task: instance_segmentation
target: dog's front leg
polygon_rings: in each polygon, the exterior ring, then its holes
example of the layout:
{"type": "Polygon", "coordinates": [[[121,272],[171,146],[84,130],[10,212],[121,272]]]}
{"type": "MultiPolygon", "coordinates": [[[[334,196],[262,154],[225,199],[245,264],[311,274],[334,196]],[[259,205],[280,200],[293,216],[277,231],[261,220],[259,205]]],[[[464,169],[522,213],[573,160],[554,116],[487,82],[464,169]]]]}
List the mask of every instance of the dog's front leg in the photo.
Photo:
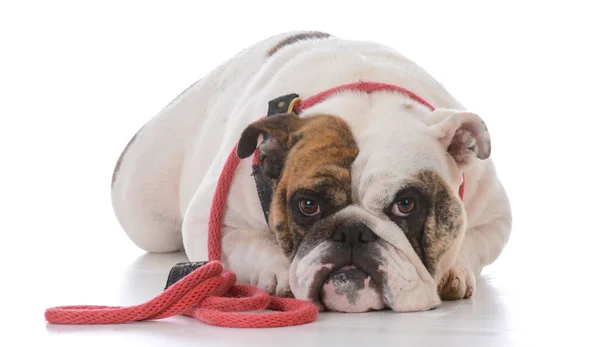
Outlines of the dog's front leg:
{"type": "Polygon", "coordinates": [[[269,231],[253,229],[240,229],[224,226],[222,241],[222,262],[226,268],[236,273],[239,283],[251,284],[271,294],[279,296],[291,296],[289,281],[289,271],[290,263],[279,247],[275,238],[269,231]]]}
{"type": "Polygon", "coordinates": [[[484,267],[494,262],[500,255],[510,236],[512,224],[512,219],[510,207],[506,194],[500,183],[498,182],[494,186],[495,194],[490,194],[491,198],[487,201],[481,215],[479,223],[470,226],[467,230],[454,265],[446,272],[438,283],[438,292],[443,300],[454,300],[468,298],[474,294],[476,287],[476,280],[484,267]]]}
{"type": "MultiPolygon", "coordinates": [[[[221,261],[224,267],[236,274],[238,284],[248,284],[253,285],[271,294],[282,296],[290,296],[291,294],[288,275],[290,264],[278,244],[274,234],[267,229],[253,228],[238,228],[227,225],[222,225],[221,242],[221,261]]],[[[184,215],[182,226],[183,241],[187,257],[191,261],[204,261],[208,259],[207,247],[208,243],[208,231],[209,209],[205,208],[211,203],[212,197],[209,193],[209,189],[203,187],[193,197],[184,215]]]]}

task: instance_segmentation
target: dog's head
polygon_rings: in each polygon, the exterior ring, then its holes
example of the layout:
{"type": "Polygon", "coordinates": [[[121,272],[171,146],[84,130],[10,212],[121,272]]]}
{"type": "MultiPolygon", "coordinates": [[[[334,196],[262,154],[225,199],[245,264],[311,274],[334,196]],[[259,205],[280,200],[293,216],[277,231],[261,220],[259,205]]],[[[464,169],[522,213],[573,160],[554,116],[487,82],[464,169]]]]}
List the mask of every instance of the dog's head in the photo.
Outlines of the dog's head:
{"type": "Polygon", "coordinates": [[[418,105],[405,106],[382,103],[362,110],[354,108],[345,115],[335,116],[316,111],[299,117],[294,114],[280,114],[254,122],[243,131],[237,149],[238,157],[245,158],[254,154],[260,134],[264,138],[259,147],[259,162],[263,171],[273,182],[274,191],[269,218],[269,225],[284,253],[291,260],[290,283],[294,296],[337,311],[357,312],[388,307],[397,311],[427,310],[440,304],[436,283],[454,261],[465,230],[465,212],[458,194],[463,170],[477,160],[486,159],[490,153],[489,135],[483,121],[475,114],[450,110],[431,111],[418,105]],[[366,113],[355,118],[349,113],[366,113]]]}

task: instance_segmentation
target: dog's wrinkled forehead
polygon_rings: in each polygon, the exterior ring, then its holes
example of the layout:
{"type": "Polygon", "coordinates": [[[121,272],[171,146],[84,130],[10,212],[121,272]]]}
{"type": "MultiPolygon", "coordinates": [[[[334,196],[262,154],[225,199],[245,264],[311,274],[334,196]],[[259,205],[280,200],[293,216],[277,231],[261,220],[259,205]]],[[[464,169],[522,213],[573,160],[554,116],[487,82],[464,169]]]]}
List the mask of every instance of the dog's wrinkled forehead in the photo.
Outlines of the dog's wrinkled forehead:
{"type": "Polygon", "coordinates": [[[435,171],[445,180],[451,181],[457,179],[452,169],[452,159],[439,141],[439,134],[432,125],[441,122],[438,113],[433,112],[427,107],[403,95],[395,93],[376,93],[372,94],[356,93],[347,93],[325,101],[313,108],[311,112],[324,112],[324,110],[337,110],[352,131],[359,153],[352,165],[352,184],[355,201],[362,201],[369,187],[387,191],[404,178],[423,170],[435,171]]]}
{"type": "Polygon", "coordinates": [[[373,194],[386,194],[387,203],[396,192],[402,188],[404,181],[423,171],[435,172],[444,180],[448,182],[457,182],[458,172],[452,158],[440,143],[438,134],[431,125],[439,121],[429,109],[411,100],[400,98],[387,98],[374,96],[368,107],[363,108],[360,115],[350,115],[347,120],[359,149],[359,153],[352,165],[352,174],[353,200],[363,203],[374,199],[373,194]]]}

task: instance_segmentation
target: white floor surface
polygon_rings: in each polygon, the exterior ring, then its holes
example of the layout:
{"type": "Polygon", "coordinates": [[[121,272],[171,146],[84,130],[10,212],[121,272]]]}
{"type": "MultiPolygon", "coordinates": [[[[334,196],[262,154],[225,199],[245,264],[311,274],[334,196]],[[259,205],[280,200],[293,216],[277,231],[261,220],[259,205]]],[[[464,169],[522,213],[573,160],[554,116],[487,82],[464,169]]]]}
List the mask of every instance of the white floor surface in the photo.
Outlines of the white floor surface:
{"type": "Polygon", "coordinates": [[[0,30],[3,51],[0,56],[0,203],[0,346],[546,346],[553,342],[565,346],[599,346],[598,270],[600,263],[599,190],[600,56],[597,46],[600,29],[595,2],[503,2],[495,8],[489,2],[395,2],[365,4],[361,7],[343,7],[318,2],[294,6],[294,17],[278,12],[284,4],[211,2],[210,10],[201,4],[133,2],[20,2],[0,5],[0,30]],[[484,271],[473,299],[444,303],[438,309],[421,313],[320,314],[316,322],[296,327],[273,329],[235,329],[212,327],[182,316],[153,322],[100,326],[47,325],[43,315],[46,307],[75,304],[134,305],[152,298],[162,290],[171,265],[184,259],[182,254],[148,255],[131,244],[117,223],[110,204],[110,178],[115,161],[135,131],[188,85],[239,49],[270,34],[297,28],[319,29],[347,37],[376,40],[392,45],[427,68],[470,108],[484,117],[492,134],[492,153],[514,209],[514,230],[508,247],[495,264],[484,271]]]}

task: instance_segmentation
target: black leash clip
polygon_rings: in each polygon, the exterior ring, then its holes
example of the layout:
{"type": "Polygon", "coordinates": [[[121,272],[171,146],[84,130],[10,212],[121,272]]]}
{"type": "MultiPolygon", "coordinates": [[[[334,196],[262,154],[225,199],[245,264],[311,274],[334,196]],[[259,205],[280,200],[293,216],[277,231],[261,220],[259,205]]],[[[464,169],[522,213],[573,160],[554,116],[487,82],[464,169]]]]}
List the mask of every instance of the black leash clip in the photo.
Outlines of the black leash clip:
{"type": "Polygon", "coordinates": [[[178,281],[191,273],[197,269],[203,266],[209,262],[207,261],[202,261],[200,262],[184,262],[176,263],[170,270],[165,288],[165,290],[174,284],[178,281]]]}

